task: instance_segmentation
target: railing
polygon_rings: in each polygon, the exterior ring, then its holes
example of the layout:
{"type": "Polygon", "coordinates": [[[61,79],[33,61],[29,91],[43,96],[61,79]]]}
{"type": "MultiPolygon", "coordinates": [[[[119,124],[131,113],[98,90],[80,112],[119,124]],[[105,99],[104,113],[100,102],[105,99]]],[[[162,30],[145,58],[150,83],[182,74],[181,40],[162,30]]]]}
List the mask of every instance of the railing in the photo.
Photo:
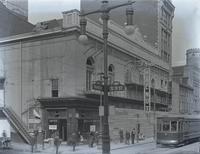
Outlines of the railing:
{"type": "Polygon", "coordinates": [[[5,107],[3,108],[2,109],[2,110],[4,114],[10,123],[18,133],[19,133],[26,143],[31,144],[32,144],[33,139],[28,132],[28,129],[21,119],[11,108],[5,107]]]}

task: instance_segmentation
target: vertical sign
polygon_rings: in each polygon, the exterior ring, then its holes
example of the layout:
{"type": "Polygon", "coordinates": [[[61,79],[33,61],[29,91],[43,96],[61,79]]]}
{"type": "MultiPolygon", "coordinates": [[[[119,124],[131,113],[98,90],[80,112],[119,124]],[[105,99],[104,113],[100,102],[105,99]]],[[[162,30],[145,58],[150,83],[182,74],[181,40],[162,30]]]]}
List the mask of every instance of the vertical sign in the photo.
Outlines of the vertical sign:
{"type": "Polygon", "coordinates": [[[151,84],[150,79],[150,67],[146,68],[144,70],[144,111],[149,112],[150,112],[151,108],[151,91],[150,82],[151,84]]]}

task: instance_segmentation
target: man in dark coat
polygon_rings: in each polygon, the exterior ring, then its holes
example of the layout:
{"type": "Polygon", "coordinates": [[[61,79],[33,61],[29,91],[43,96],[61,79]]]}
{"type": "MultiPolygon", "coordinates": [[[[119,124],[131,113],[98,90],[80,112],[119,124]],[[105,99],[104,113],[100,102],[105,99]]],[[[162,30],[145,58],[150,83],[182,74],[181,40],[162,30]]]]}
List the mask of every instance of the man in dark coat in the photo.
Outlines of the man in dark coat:
{"type": "Polygon", "coordinates": [[[126,139],[125,144],[130,144],[130,132],[128,131],[127,130],[125,136],[126,134],[126,139]]]}
{"type": "Polygon", "coordinates": [[[78,140],[78,136],[77,133],[73,132],[71,136],[71,142],[73,147],[73,151],[75,151],[75,148],[78,140]]]}
{"type": "Polygon", "coordinates": [[[133,130],[131,132],[131,138],[132,144],[134,144],[135,136],[135,128],[133,128],[133,130]]]}
{"type": "Polygon", "coordinates": [[[89,137],[89,147],[93,147],[94,142],[95,140],[95,133],[94,132],[90,132],[89,137]]]}
{"type": "Polygon", "coordinates": [[[121,128],[119,131],[120,141],[120,143],[123,143],[124,136],[123,135],[123,130],[121,128]]]}

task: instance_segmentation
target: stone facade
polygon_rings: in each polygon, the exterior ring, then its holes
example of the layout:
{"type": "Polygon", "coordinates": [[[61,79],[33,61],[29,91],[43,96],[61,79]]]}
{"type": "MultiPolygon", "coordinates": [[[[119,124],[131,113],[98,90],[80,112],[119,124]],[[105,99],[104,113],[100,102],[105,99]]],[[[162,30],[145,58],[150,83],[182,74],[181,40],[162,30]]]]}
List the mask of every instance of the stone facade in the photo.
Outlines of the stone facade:
{"type": "Polygon", "coordinates": [[[179,101],[172,103],[175,104],[180,102],[184,103],[181,105],[186,107],[183,107],[183,113],[191,113],[189,114],[199,113],[200,109],[199,106],[200,100],[199,96],[200,92],[200,68],[199,61],[200,61],[199,57],[200,51],[199,49],[188,49],[186,55],[187,60],[186,61],[186,65],[182,66],[178,66],[173,68],[173,77],[174,81],[178,82],[180,87],[179,101]]]}
{"type": "Polygon", "coordinates": [[[193,100],[193,88],[186,83],[182,82],[173,81],[172,84],[172,92],[173,90],[172,97],[172,111],[173,113],[182,114],[191,114],[192,112],[192,103],[191,103],[193,100]]]}
{"type": "MultiPolygon", "coordinates": [[[[134,13],[133,20],[134,24],[138,31],[140,31],[142,38],[147,42],[153,46],[158,49],[159,55],[163,60],[169,63],[171,63],[172,46],[172,22],[174,15],[174,9],[175,9],[171,1],[169,0],[136,0],[136,2],[132,5],[134,9],[134,13]]],[[[119,24],[119,25],[124,26],[127,21],[126,20],[126,7],[122,7],[112,11],[111,15],[110,15],[112,20],[119,24]]],[[[88,12],[99,9],[101,5],[101,1],[91,0],[81,0],[81,8],[84,12],[88,12]]],[[[109,6],[114,6],[112,5],[120,4],[125,2],[127,1],[121,0],[109,0],[109,6]]],[[[97,22],[99,21],[99,15],[94,14],[89,16],[89,18],[97,22]]]]}
{"type": "MultiPolygon", "coordinates": [[[[87,29],[87,33],[89,40],[87,44],[83,44],[78,41],[79,33],[79,13],[77,10],[63,12],[63,16],[62,26],[49,29],[48,28],[37,31],[0,40],[0,51],[2,59],[6,59],[4,63],[6,81],[5,84],[5,94],[6,106],[11,106],[15,111],[32,130],[41,128],[50,132],[48,120],[54,119],[62,121],[59,125],[63,128],[67,127],[68,138],[73,130],[78,131],[81,124],[81,118],[88,124],[83,127],[88,127],[88,125],[95,125],[99,129],[97,124],[98,118],[98,113],[99,99],[92,98],[96,95],[99,96],[100,92],[91,88],[93,82],[102,79],[100,74],[103,72],[103,52],[101,24],[88,19],[87,29]],[[42,121],[47,123],[42,126],[30,119],[34,114],[33,109],[37,110],[40,115],[44,118],[42,121]],[[62,124],[64,118],[67,122],[67,126],[62,124]],[[97,116],[97,119],[86,119],[97,116]],[[84,116],[84,112],[92,115],[84,116]]],[[[109,93],[109,103],[116,108],[115,113],[122,113],[121,120],[117,122],[116,116],[110,116],[110,127],[112,131],[121,126],[123,118],[133,118],[133,112],[138,113],[144,109],[143,100],[143,68],[136,63],[141,60],[147,63],[152,62],[150,78],[155,83],[154,94],[151,101],[151,105],[155,104],[154,110],[159,111],[168,111],[170,104],[171,106],[170,77],[171,65],[159,57],[158,49],[153,47],[144,41],[139,32],[136,32],[130,36],[126,35],[122,27],[113,21],[109,21],[109,27],[108,50],[109,82],[118,81],[126,86],[126,91],[112,92],[109,93]]],[[[146,130],[151,124],[146,123],[148,116],[145,114],[141,114],[139,119],[143,121],[142,130],[146,137],[152,135],[147,133],[152,129],[146,130]]],[[[135,126],[129,125],[126,129],[130,129],[135,126]]]]}

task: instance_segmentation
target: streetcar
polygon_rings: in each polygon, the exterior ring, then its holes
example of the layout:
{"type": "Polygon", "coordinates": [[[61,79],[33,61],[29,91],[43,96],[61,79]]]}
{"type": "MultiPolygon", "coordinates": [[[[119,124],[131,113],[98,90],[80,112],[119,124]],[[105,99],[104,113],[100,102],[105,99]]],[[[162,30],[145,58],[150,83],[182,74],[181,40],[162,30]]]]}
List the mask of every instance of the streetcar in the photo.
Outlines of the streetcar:
{"type": "Polygon", "coordinates": [[[179,115],[181,116],[169,116],[157,117],[157,138],[156,142],[157,144],[168,145],[177,145],[186,144],[193,141],[197,141],[200,137],[200,116],[183,116],[179,115]]]}

